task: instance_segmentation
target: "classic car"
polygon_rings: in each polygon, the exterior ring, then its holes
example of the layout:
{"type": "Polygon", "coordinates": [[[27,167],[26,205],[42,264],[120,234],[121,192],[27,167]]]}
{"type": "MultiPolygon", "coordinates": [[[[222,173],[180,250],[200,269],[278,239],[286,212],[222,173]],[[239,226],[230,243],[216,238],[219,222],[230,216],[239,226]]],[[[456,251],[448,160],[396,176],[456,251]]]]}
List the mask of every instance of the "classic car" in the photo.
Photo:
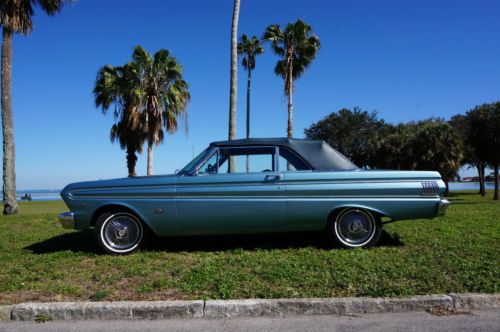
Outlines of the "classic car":
{"type": "Polygon", "coordinates": [[[432,218],[444,214],[449,203],[443,196],[445,185],[437,171],[396,171],[360,169],[340,153],[323,141],[279,138],[256,138],[214,142],[176,174],[157,176],[135,177],[68,184],[60,194],[71,211],[59,215],[62,227],[82,230],[93,227],[98,246],[105,252],[113,254],[125,254],[137,250],[145,241],[145,234],[150,233],[159,236],[184,236],[195,235],[325,230],[330,240],[343,248],[373,247],[381,237],[382,223],[407,219],[432,218]]]}

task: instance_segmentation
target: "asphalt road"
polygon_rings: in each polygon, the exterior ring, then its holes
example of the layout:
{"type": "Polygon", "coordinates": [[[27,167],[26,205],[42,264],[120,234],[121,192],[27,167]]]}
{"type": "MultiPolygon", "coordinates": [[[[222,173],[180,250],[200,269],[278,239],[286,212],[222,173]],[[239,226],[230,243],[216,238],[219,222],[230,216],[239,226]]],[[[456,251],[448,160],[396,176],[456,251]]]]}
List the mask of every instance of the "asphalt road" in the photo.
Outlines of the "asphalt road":
{"type": "Polygon", "coordinates": [[[58,321],[42,323],[26,322],[0,322],[0,331],[104,331],[108,332],[119,331],[201,331],[205,332],[216,331],[284,331],[288,332],[299,331],[351,331],[355,330],[372,331],[469,331],[500,331],[500,310],[494,311],[479,311],[469,314],[464,314],[444,316],[435,316],[424,312],[356,315],[350,316],[309,316],[278,318],[239,318],[218,320],[200,319],[137,321],[126,320],[104,321],[58,321]]]}

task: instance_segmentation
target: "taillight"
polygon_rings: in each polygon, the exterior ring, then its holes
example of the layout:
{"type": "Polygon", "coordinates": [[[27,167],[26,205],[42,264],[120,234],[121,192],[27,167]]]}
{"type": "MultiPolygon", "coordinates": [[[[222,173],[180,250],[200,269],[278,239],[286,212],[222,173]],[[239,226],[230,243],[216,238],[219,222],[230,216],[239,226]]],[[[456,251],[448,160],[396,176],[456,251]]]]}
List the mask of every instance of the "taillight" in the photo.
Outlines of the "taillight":
{"type": "Polygon", "coordinates": [[[439,187],[437,182],[435,181],[426,181],[422,182],[422,195],[438,195],[439,193],[439,187]]]}

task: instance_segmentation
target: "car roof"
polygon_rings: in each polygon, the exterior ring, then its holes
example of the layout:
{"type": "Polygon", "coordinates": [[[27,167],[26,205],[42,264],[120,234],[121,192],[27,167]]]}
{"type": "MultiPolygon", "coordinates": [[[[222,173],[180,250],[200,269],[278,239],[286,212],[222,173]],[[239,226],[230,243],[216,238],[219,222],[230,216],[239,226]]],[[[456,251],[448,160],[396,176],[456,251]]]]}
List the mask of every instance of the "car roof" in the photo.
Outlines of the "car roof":
{"type": "Polygon", "coordinates": [[[211,142],[210,147],[228,147],[251,146],[279,146],[286,147],[294,151],[304,159],[316,170],[353,170],[359,168],[349,160],[349,159],[322,140],[297,139],[281,138],[251,138],[247,139],[238,139],[234,140],[211,142]]]}

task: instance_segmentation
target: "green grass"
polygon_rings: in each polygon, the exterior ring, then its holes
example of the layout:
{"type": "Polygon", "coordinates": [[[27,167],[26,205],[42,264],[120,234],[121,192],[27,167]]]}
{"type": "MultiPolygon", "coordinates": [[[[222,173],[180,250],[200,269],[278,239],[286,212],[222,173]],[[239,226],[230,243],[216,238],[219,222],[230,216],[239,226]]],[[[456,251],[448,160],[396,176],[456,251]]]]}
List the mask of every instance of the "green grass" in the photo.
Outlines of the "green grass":
{"type": "Polygon", "coordinates": [[[41,202],[21,203],[19,216],[0,217],[0,304],[7,304],[27,301],[195,299],[206,298],[267,298],[300,297],[379,296],[407,296],[421,294],[459,292],[500,292],[500,203],[491,201],[491,192],[484,198],[466,191],[451,196],[453,203],[449,208],[446,217],[429,220],[404,221],[386,225],[380,245],[372,249],[341,250],[329,248],[323,237],[317,234],[280,234],[214,237],[162,238],[150,249],[124,257],[101,255],[95,251],[91,232],[64,231],[57,222],[57,214],[66,209],[62,202],[41,202]]]}

